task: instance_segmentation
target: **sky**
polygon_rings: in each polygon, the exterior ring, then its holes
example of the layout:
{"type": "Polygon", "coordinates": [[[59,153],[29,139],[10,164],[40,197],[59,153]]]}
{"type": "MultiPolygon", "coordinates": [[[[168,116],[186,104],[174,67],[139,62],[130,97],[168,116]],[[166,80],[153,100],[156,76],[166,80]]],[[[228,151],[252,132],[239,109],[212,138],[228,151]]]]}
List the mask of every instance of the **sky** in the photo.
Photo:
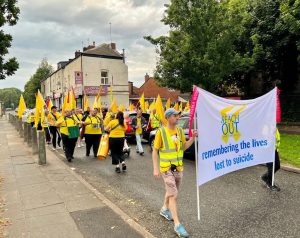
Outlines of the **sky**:
{"type": "Polygon", "coordinates": [[[24,91],[24,85],[35,72],[43,58],[47,58],[48,61],[56,70],[58,61],[64,61],[73,58],[76,50],[82,50],[82,44],[86,46],[94,41],[98,45],[105,43],[110,43],[110,22],[111,24],[111,34],[112,42],[116,43],[119,53],[124,47],[129,74],[129,81],[134,82],[134,85],[139,86],[144,82],[144,76],[147,72],[152,77],[158,56],[155,52],[155,47],[144,39],[143,36],[150,35],[154,36],[166,35],[168,32],[168,27],[164,25],[161,21],[165,9],[164,4],[169,2],[169,0],[49,0],[45,1],[37,0],[19,0],[18,5],[21,11],[17,25],[13,26],[6,26],[2,29],[7,33],[10,33],[13,37],[12,47],[9,50],[9,54],[5,57],[16,57],[19,63],[19,69],[14,75],[6,78],[6,80],[0,80],[0,88],[16,87],[24,91]]]}

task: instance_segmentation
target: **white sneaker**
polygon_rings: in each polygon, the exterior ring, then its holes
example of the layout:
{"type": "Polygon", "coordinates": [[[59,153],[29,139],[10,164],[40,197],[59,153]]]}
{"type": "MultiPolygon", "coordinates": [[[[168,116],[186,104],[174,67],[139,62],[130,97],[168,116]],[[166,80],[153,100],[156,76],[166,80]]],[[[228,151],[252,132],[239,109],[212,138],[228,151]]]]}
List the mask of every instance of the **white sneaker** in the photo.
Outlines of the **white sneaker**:
{"type": "Polygon", "coordinates": [[[52,150],[55,151],[57,149],[53,147],[52,146],[52,150]]]}
{"type": "Polygon", "coordinates": [[[82,146],[79,144],[76,146],[79,148],[82,146]]]}

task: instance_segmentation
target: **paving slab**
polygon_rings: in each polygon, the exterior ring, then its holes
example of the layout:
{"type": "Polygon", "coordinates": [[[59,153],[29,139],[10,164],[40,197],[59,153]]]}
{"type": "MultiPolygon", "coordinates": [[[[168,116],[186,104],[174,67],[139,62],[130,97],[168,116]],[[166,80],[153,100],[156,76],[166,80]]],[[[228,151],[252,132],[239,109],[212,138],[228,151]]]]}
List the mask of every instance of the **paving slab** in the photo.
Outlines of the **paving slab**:
{"type": "Polygon", "coordinates": [[[30,195],[22,197],[22,201],[24,205],[24,208],[27,209],[37,208],[51,205],[56,204],[63,202],[63,200],[56,194],[54,188],[53,190],[48,192],[35,194],[30,195]]]}

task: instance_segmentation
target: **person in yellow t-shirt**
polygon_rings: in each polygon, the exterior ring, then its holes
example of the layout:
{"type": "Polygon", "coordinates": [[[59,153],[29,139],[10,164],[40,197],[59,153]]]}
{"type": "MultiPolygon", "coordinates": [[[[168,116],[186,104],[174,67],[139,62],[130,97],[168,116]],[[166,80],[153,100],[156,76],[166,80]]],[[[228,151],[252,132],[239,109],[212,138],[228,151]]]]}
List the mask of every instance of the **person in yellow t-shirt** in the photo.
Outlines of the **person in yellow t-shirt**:
{"type": "Polygon", "coordinates": [[[86,152],[86,156],[89,156],[91,148],[93,147],[94,158],[95,157],[97,157],[97,154],[101,138],[102,134],[103,122],[101,118],[97,115],[97,110],[93,109],[95,110],[92,110],[90,115],[86,118],[84,123],[85,127],[85,132],[86,152]]]}
{"type": "Polygon", "coordinates": [[[126,123],[124,121],[124,113],[119,111],[116,116],[116,119],[111,120],[108,124],[105,130],[109,132],[109,146],[111,151],[112,159],[112,164],[116,166],[115,171],[120,174],[121,170],[120,168],[120,164],[121,162],[123,172],[124,171],[126,171],[126,165],[124,159],[123,152],[125,133],[127,127],[126,123]]]}
{"type": "Polygon", "coordinates": [[[136,152],[143,156],[144,153],[142,143],[143,128],[144,130],[147,126],[145,118],[142,115],[142,109],[140,108],[138,108],[137,112],[137,116],[132,119],[132,123],[131,124],[134,129],[135,129],[136,143],[136,152]]]}
{"type": "Polygon", "coordinates": [[[61,148],[61,136],[57,129],[57,128],[55,125],[58,120],[61,116],[61,114],[57,111],[57,107],[56,106],[52,106],[51,109],[51,111],[47,116],[49,124],[49,129],[52,136],[52,142],[53,150],[56,150],[56,144],[57,142],[58,147],[61,148]]]}
{"type": "MultiPolygon", "coordinates": [[[[65,110],[65,112],[64,117],[60,117],[56,122],[55,125],[60,128],[60,131],[65,151],[65,155],[69,163],[70,162],[75,158],[73,157],[76,144],[78,137],[73,138],[74,137],[71,138],[69,134],[69,128],[72,129],[76,128],[76,126],[79,126],[81,122],[80,122],[75,118],[71,115],[71,111],[69,110],[65,110]]],[[[78,131],[78,135],[79,137],[79,130],[77,127],[78,131]]]]}
{"type": "Polygon", "coordinates": [[[162,176],[165,186],[166,192],[163,206],[160,211],[160,215],[164,217],[168,220],[174,220],[174,231],[181,237],[188,237],[188,234],[184,227],[180,222],[177,213],[177,198],[179,186],[181,182],[183,174],[183,152],[193,144],[195,137],[199,136],[195,130],[193,132],[193,136],[186,142],[183,129],[177,126],[180,113],[172,108],[170,108],[165,111],[165,117],[167,120],[167,125],[160,128],[156,133],[152,155],[153,163],[153,175],[157,178],[162,176]],[[158,158],[160,158],[159,164],[158,162],[158,158]]]}
{"type": "Polygon", "coordinates": [[[44,112],[45,112],[43,117],[41,119],[41,125],[45,133],[46,138],[46,142],[47,144],[51,144],[51,138],[49,126],[48,117],[49,111],[45,109],[44,112]]]}

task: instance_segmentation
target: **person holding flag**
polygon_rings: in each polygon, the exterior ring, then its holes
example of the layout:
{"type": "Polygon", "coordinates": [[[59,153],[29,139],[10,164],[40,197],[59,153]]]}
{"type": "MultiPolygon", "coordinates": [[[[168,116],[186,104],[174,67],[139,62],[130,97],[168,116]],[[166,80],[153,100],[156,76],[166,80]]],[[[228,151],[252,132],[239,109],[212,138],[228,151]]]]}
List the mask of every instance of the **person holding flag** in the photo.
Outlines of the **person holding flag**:
{"type": "Polygon", "coordinates": [[[150,116],[150,121],[152,130],[155,130],[159,128],[160,126],[160,122],[158,114],[156,112],[156,108],[153,108],[151,113],[150,116]]]}
{"type": "Polygon", "coordinates": [[[72,115],[71,111],[72,110],[68,107],[67,106],[64,112],[64,117],[61,117],[56,121],[55,126],[60,128],[61,137],[63,142],[65,155],[68,162],[72,162],[72,159],[74,159],[74,152],[76,145],[77,140],[79,136],[79,130],[78,125],[82,124],[72,115]]]}
{"type": "Polygon", "coordinates": [[[132,119],[131,127],[135,129],[136,143],[136,152],[143,156],[144,153],[142,143],[142,139],[143,129],[145,129],[147,125],[145,118],[142,115],[142,109],[140,108],[138,108],[137,112],[137,116],[132,119]]]}
{"type": "Polygon", "coordinates": [[[43,129],[45,133],[46,141],[47,144],[51,144],[51,138],[49,126],[50,126],[48,119],[49,111],[46,109],[45,109],[41,116],[41,123],[42,129],[43,129]]]}
{"type": "MultiPolygon", "coordinates": [[[[76,108],[76,110],[74,114],[73,113],[73,118],[74,116],[77,120],[78,121],[82,121],[83,117],[82,110],[81,108],[76,108]]],[[[84,145],[81,143],[81,138],[79,135],[77,143],[77,147],[79,148],[84,145]]],[[[82,129],[82,127],[80,127],[80,132],[82,129]]]]}
{"type": "Polygon", "coordinates": [[[177,126],[180,113],[173,108],[170,108],[165,111],[165,117],[167,120],[167,125],[162,127],[157,131],[154,142],[154,146],[152,154],[153,164],[153,175],[157,178],[162,177],[164,182],[166,191],[163,206],[160,211],[160,215],[171,221],[172,219],[174,222],[174,230],[179,237],[188,237],[189,235],[182,224],[180,223],[177,212],[177,199],[178,191],[183,175],[183,152],[193,144],[195,139],[198,135],[195,129],[191,138],[187,141],[186,141],[183,129],[177,126]]]}
{"type": "Polygon", "coordinates": [[[50,132],[52,135],[52,140],[53,150],[56,150],[56,142],[59,148],[62,146],[61,145],[61,136],[57,129],[56,124],[56,123],[61,116],[61,114],[57,111],[57,107],[56,106],[52,106],[51,108],[51,112],[49,113],[47,117],[48,117],[48,121],[50,126],[49,125],[50,132]],[[58,135],[58,139],[57,141],[57,137],[58,135]]]}
{"type": "Polygon", "coordinates": [[[99,146],[102,134],[103,125],[103,121],[97,114],[97,110],[95,109],[91,111],[91,115],[88,116],[83,124],[85,125],[85,134],[86,150],[86,154],[87,158],[90,154],[90,151],[93,146],[93,151],[95,159],[97,157],[97,153],[99,146]]]}

